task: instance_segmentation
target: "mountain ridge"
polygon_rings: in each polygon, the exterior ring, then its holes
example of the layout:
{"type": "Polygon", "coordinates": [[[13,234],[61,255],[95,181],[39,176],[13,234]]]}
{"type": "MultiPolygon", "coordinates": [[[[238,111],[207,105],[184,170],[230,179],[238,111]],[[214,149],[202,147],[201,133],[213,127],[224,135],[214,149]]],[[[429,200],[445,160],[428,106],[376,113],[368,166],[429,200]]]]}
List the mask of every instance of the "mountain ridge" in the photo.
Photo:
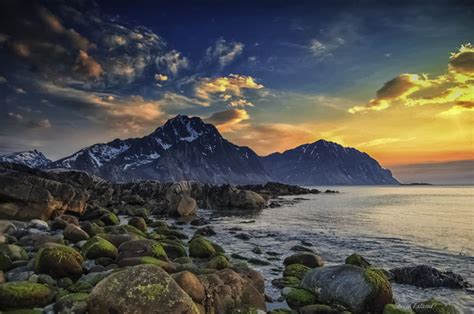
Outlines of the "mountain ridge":
{"type": "Polygon", "coordinates": [[[283,152],[277,152],[264,156],[259,156],[249,147],[235,145],[223,137],[214,125],[205,122],[198,117],[189,117],[185,115],[177,115],[151,133],[140,138],[116,139],[106,143],[98,143],[84,148],[68,156],[39,166],[39,168],[62,168],[83,170],[111,181],[155,180],[165,182],[187,180],[215,184],[251,184],[275,181],[286,183],[304,185],[355,184],[399,184],[389,170],[382,168],[378,162],[367,154],[356,149],[321,139],[315,142],[301,145],[283,152]]]}

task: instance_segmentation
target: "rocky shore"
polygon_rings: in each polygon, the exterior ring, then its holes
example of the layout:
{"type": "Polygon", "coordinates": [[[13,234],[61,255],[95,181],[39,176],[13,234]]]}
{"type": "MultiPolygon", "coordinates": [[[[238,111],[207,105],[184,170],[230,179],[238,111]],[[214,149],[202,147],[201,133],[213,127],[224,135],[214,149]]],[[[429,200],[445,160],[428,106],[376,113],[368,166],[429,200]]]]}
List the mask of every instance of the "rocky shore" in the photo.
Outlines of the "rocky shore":
{"type": "MultiPolygon", "coordinates": [[[[410,309],[397,307],[392,291],[391,282],[413,285],[421,287],[448,287],[454,289],[463,289],[471,286],[460,276],[450,272],[442,272],[425,265],[384,270],[357,254],[351,255],[339,265],[328,265],[304,243],[291,249],[295,252],[284,259],[282,276],[271,283],[281,291],[281,300],[273,300],[265,293],[265,278],[250,266],[267,262],[262,259],[251,260],[229,252],[229,248],[221,247],[212,225],[206,219],[196,216],[197,209],[254,211],[278,205],[276,198],[285,195],[316,194],[320,191],[273,183],[250,186],[216,186],[187,182],[163,184],[150,181],[123,184],[111,183],[78,171],[41,171],[14,164],[0,164],[0,287],[0,310],[4,313],[265,313],[270,302],[281,301],[287,305],[268,313],[458,313],[455,308],[433,299],[413,304],[410,309]]],[[[234,230],[235,241],[245,241],[246,234],[234,230]]]]}

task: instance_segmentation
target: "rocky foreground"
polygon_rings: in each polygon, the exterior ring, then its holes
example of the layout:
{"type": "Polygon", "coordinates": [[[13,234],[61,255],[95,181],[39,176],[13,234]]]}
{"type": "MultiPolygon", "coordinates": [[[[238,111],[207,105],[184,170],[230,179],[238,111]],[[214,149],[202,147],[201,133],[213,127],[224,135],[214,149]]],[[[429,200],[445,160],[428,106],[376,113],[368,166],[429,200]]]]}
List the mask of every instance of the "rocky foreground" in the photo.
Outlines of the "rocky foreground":
{"type": "MultiPolygon", "coordinates": [[[[149,181],[121,184],[114,184],[77,171],[41,171],[10,163],[0,164],[0,230],[0,310],[4,313],[258,313],[265,313],[269,299],[264,293],[265,279],[237,256],[226,253],[226,249],[206,237],[214,232],[204,219],[196,217],[196,208],[255,210],[280,205],[274,198],[283,195],[300,195],[320,192],[275,183],[251,186],[216,186],[187,182],[164,184],[149,181]],[[181,228],[181,224],[189,224],[193,233],[186,232],[181,228]]],[[[319,256],[301,247],[298,253],[288,256],[283,262],[285,267],[282,277],[271,282],[281,289],[281,295],[289,307],[271,313],[458,313],[455,308],[432,299],[412,305],[411,309],[398,308],[392,294],[391,281],[423,287],[447,287],[455,289],[467,288],[469,284],[456,274],[440,271],[423,265],[386,271],[378,268],[357,254],[350,255],[343,264],[327,266],[319,256]]]]}

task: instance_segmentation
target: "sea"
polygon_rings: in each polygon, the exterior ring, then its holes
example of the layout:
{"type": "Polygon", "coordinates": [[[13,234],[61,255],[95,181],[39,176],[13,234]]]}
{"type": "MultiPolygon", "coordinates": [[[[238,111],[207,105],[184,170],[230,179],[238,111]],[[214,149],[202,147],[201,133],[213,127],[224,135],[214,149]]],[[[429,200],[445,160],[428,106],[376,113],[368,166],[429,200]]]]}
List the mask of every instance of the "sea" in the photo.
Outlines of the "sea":
{"type": "MultiPolygon", "coordinates": [[[[474,186],[325,186],[310,188],[338,190],[337,194],[316,194],[284,197],[290,200],[298,198],[297,202],[279,207],[266,209],[257,212],[239,211],[215,211],[200,209],[199,215],[208,218],[217,235],[209,238],[225,247],[228,254],[236,253],[249,258],[257,258],[272,263],[265,266],[252,266],[264,274],[266,281],[266,293],[275,301],[267,303],[268,309],[285,307],[284,302],[278,301],[281,291],[272,286],[271,280],[282,276],[284,258],[294,253],[290,248],[303,243],[323,258],[327,265],[342,264],[348,256],[355,252],[359,253],[375,266],[387,269],[398,267],[426,264],[444,271],[452,271],[461,275],[474,285],[474,186]],[[241,240],[234,236],[242,232],[250,236],[250,240],[241,240]],[[258,254],[251,251],[258,246],[264,253],[258,254]]],[[[456,306],[462,313],[474,313],[474,289],[458,290],[439,288],[425,289],[407,285],[392,284],[397,303],[408,308],[412,303],[433,297],[456,306]]]]}

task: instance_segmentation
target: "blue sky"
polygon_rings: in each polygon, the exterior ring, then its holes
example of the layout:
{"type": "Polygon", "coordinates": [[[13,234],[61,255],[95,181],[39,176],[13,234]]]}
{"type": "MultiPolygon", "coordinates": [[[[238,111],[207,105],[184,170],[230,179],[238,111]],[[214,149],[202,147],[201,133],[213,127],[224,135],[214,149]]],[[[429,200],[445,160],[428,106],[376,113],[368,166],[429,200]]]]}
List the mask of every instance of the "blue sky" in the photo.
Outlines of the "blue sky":
{"type": "MultiPolygon", "coordinates": [[[[428,121],[423,115],[433,114],[432,110],[394,112],[395,105],[368,120],[368,114],[350,113],[351,108],[376,108],[371,101],[377,99],[377,92],[386,83],[401,77],[404,73],[429,74],[434,81],[456,72],[451,54],[474,40],[474,6],[472,1],[229,1],[19,1],[5,0],[0,5],[0,107],[0,153],[36,148],[54,159],[65,156],[85,146],[113,139],[146,135],[175,114],[197,115],[217,125],[224,136],[239,144],[250,146],[261,154],[287,149],[306,142],[326,138],[367,151],[388,165],[471,159],[472,146],[466,150],[456,146],[469,144],[465,125],[472,116],[469,87],[463,80],[462,98],[448,104],[437,115],[462,102],[463,118],[456,113],[456,121],[428,121]],[[384,121],[393,128],[405,128],[413,116],[419,116],[419,120],[431,133],[414,130],[415,135],[405,134],[395,137],[394,130],[385,132],[379,124],[373,126],[373,131],[363,130],[369,121],[384,121]],[[454,138],[462,137],[465,142],[451,142],[450,151],[430,151],[435,134],[446,130],[440,124],[449,126],[454,138]],[[387,158],[391,152],[407,151],[406,157],[387,158]],[[419,150],[413,142],[422,142],[430,147],[419,150]],[[389,119],[398,113],[403,120],[389,119]]],[[[468,45],[459,60],[473,62],[468,45]]],[[[470,65],[461,69],[470,76],[470,65]]]]}

